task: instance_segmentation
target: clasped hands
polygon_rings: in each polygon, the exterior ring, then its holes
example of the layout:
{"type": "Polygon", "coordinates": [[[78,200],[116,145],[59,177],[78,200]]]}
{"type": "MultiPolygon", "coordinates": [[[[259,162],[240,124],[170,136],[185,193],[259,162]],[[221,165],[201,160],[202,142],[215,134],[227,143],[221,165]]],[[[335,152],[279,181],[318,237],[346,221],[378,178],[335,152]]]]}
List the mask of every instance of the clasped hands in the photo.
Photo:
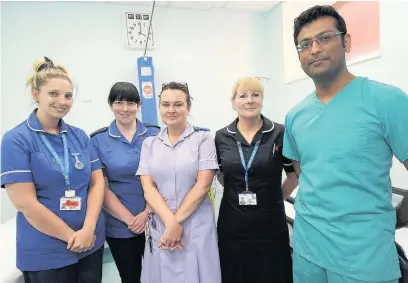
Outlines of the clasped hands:
{"type": "Polygon", "coordinates": [[[140,234],[144,232],[144,230],[146,223],[148,220],[148,213],[147,211],[143,211],[141,212],[127,221],[128,229],[134,233],[136,234],[140,234]]]}
{"type": "Polygon", "coordinates": [[[184,235],[184,229],[177,220],[175,216],[170,222],[166,224],[165,232],[163,234],[160,239],[158,246],[160,249],[173,251],[177,249],[183,250],[184,244],[183,233],[184,235]]]}
{"type": "Polygon", "coordinates": [[[68,240],[67,245],[67,249],[71,250],[73,252],[80,253],[85,252],[92,249],[94,247],[96,240],[96,235],[95,235],[93,230],[89,228],[83,227],[82,229],[75,232],[74,232],[68,240]]]}
{"type": "MultiPolygon", "coordinates": [[[[166,229],[161,238],[158,245],[159,248],[165,250],[172,250],[178,249],[182,250],[184,246],[184,242],[183,237],[184,228],[180,225],[175,216],[171,222],[166,225],[166,229]]],[[[127,221],[128,229],[134,233],[139,234],[143,233],[145,225],[148,220],[148,215],[147,211],[143,211],[127,221]]]]}

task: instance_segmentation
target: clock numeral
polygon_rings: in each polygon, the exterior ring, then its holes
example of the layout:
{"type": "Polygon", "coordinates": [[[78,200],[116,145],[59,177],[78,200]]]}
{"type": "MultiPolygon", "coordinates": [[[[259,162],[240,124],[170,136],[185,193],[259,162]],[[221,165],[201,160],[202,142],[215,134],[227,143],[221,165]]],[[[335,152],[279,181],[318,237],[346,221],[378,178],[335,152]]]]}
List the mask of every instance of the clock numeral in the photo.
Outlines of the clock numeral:
{"type": "Polygon", "coordinates": [[[134,16],[136,15],[132,14],[128,14],[128,19],[134,19],[134,16]]]}
{"type": "Polygon", "coordinates": [[[141,18],[142,20],[142,15],[140,14],[136,14],[136,19],[140,20],[141,18]]]}
{"type": "Polygon", "coordinates": [[[143,15],[143,20],[149,20],[150,16],[149,18],[149,15],[143,15]]]}

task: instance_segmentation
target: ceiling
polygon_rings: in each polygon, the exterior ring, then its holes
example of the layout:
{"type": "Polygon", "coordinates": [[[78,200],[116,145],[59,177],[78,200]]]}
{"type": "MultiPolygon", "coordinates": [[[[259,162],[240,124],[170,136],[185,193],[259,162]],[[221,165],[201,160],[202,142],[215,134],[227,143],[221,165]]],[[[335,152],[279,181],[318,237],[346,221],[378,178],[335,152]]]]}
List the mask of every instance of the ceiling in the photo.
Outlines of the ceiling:
{"type": "MultiPolygon", "coordinates": [[[[180,8],[184,8],[202,10],[218,10],[233,11],[251,12],[262,11],[269,11],[275,6],[282,1],[156,1],[156,7],[180,8]]],[[[116,1],[105,1],[108,3],[123,4],[127,4],[147,6],[152,6],[153,1],[116,1]]]]}

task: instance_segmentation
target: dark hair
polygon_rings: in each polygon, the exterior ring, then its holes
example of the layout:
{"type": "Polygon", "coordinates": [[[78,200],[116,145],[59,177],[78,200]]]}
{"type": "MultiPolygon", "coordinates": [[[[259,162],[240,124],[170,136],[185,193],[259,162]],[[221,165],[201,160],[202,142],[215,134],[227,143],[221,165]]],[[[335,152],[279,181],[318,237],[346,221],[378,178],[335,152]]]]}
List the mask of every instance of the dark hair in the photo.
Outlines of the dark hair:
{"type": "Polygon", "coordinates": [[[342,16],[338,13],[336,9],[331,6],[327,5],[316,5],[302,12],[294,21],[294,32],[293,36],[294,38],[294,42],[297,47],[298,43],[298,39],[297,38],[301,30],[304,26],[309,24],[318,19],[325,17],[331,17],[335,19],[337,23],[336,27],[339,31],[343,33],[342,39],[344,39],[344,35],[347,34],[347,29],[346,24],[342,16]]]}
{"type": "Polygon", "coordinates": [[[138,91],[136,87],[132,83],[126,82],[118,82],[113,85],[111,89],[108,97],[108,101],[109,105],[111,105],[116,101],[126,101],[138,103],[140,102],[140,96],[138,91]]]}
{"type": "MultiPolygon", "coordinates": [[[[192,103],[192,98],[189,92],[188,84],[183,82],[176,82],[172,81],[172,82],[162,84],[162,88],[161,93],[163,93],[163,91],[170,89],[173,90],[179,90],[185,93],[186,95],[186,99],[188,107],[190,107],[192,103]]],[[[161,94],[160,93],[159,98],[161,97],[161,94]]]]}

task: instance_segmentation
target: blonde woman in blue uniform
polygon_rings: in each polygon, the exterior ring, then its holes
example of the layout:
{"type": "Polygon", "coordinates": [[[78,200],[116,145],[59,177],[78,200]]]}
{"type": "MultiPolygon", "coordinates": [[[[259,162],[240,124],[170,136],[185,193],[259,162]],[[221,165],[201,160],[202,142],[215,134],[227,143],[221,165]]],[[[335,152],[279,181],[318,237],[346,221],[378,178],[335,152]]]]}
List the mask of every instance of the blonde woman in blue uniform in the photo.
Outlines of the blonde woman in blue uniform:
{"type": "Polygon", "coordinates": [[[160,127],[144,124],[136,118],[140,104],[140,98],[137,88],[129,82],[116,82],[111,89],[108,98],[108,102],[115,117],[111,124],[91,134],[91,140],[102,162],[105,179],[105,190],[104,211],[106,222],[106,237],[121,278],[121,283],[131,283],[140,282],[140,278],[145,241],[144,228],[147,221],[149,208],[146,204],[141,185],[140,178],[136,178],[135,174],[139,163],[142,145],[146,137],[157,135],[160,127]]]}
{"type": "Polygon", "coordinates": [[[27,82],[37,106],[27,119],[4,135],[1,146],[1,187],[5,187],[10,198],[17,210],[17,268],[23,271],[25,283],[99,283],[102,279],[103,244],[105,240],[104,222],[100,215],[104,194],[104,181],[100,162],[85,132],[64,122],[63,118],[69,111],[73,102],[73,88],[71,79],[64,67],[56,65],[46,57],[34,65],[34,73],[27,82]]]}

